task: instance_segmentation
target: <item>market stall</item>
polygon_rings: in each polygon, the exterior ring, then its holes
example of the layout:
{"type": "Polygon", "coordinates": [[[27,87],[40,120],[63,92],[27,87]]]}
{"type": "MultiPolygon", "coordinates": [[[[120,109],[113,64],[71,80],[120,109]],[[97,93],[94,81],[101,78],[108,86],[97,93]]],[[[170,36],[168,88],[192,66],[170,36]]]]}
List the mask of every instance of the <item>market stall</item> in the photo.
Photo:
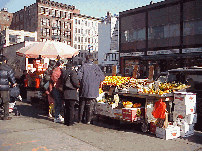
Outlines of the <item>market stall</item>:
{"type": "Polygon", "coordinates": [[[31,44],[30,46],[24,47],[15,52],[17,53],[16,54],[20,56],[25,56],[26,58],[26,69],[28,72],[27,78],[25,80],[25,86],[27,89],[27,100],[31,102],[31,98],[43,98],[44,91],[43,84],[43,75],[44,71],[48,68],[50,58],[51,59],[56,60],[60,59],[71,58],[79,53],[80,52],[76,49],[64,43],[60,42],[50,41],[45,41],[47,42],[42,42],[35,44],[31,44]]]}
{"type": "Polygon", "coordinates": [[[158,137],[166,139],[172,139],[181,136],[183,137],[193,135],[193,127],[196,122],[195,103],[196,105],[196,94],[186,92],[186,88],[190,87],[184,84],[174,83],[165,83],[155,82],[148,79],[136,79],[128,77],[114,76],[106,76],[105,80],[104,80],[100,89],[100,96],[98,99],[97,107],[97,111],[98,115],[105,116],[120,120],[122,122],[138,123],[142,123],[142,131],[145,132],[150,131],[148,132],[154,133],[158,137]],[[180,94],[184,97],[176,97],[181,95],[180,94]],[[179,102],[184,99],[185,101],[179,102]],[[182,107],[180,110],[180,106],[182,107]]]}

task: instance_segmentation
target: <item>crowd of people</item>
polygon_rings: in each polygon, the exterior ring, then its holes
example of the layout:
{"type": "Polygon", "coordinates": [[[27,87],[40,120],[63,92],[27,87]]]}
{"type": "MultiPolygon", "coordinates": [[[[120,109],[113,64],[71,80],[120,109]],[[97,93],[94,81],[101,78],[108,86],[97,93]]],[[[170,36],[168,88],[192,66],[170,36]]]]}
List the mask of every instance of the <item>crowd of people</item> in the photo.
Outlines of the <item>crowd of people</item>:
{"type": "MultiPolygon", "coordinates": [[[[76,102],[79,103],[79,123],[83,123],[90,124],[92,119],[93,112],[95,105],[96,99],[99,95],[99,86],[101,82],[105,79],[105,77],[99,66],[93,63],[93,55],[88,55],[84,64],[77,70],[74,68],[73,64],[72,59],[68,59],[65,69],[64,66],[64,62],[61,60],[50,60],[49,66],[43,75],[43,86],[45,90],[47,102],[48,112],[49,117],[53,117],[52,112],[54,110],[54,122],[56,123],[64,121],[64,124],[69,126],[74,124],[74,107],[76,102]],[[64,118],[63,118],[60,111],[64,111],[64,118]]],[[[9,93],[9,87],[15,87],[16,83],[13,70],[6,64],[6,59],[4,55],[0,55],[0,96],[3,100],[4,107],[5,111],[3,119],[8,120],[13,119],[9,115],[9,102],[10,98],[9,93]]],[[[26,92],[25,81],[27,73],[25,69],[20,79],[20,93],[23,99],[27,99],[26,92]]]]}
{"type": "MultiPolygon", "coordinates": [[[[79,103],[79,121],[87,124],[91,123],[92,116],[96,99],[99,95],[99,87],[100,83],[105,79],[104,75],[100,68],[95,64],[93,62],[93,55],[88,55],[86,59],[86,63],[84,63],[77,72],[73,67],[73,63],[71,59],[68,60],[67,64],[65,69],[62,68],[64,64],[62,60],[56,61],[50,61],[49,68],[45,71],[44,76],[45,83],[44,85],[48,84],[48,87],[46,88],[46,92],[48,99],[49,105],[54,105],[54,122],[62,122],[63,120],[61,116],[61,109],[64,102],[64,124],[69,126],[74,124],[74,106],[77,100],[79,103]]],[[[49,116],[51,116],[50,114],[49,112],[49,116]]]]}

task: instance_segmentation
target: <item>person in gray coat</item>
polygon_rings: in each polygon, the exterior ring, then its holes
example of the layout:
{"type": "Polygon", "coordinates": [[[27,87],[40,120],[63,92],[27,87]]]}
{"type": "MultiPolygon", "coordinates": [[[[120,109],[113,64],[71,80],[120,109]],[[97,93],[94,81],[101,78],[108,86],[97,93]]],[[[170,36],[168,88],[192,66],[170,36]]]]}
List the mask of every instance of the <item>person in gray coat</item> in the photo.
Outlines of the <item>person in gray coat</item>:
{"type": "Polygon", "coordinates": [[[74,107],[75,103],[78,99],[77,98],[77,90],[80,86],[79,83],[79,79],[77,74],[75,70],[72,65],[72,60],[69,59],[67,65],[66,64],[66,69],[63,73],[63,83],[64,99],[65,103],[64,116],[64,124],[68,126],[73,125],[74,123],[74,107]]]}
{"type": "Polygon", "coordinates": [[[84,105],[85,107],[86,119],[86,123],[89,124],[90,124],[92,116],[93,108],[94,103],[95,105],[96,99],[99,95],[99,86],[101,82],[105,79],[105,77],[99,66],[93,63],[93,57],[92,55],[88,55],[86,58],[87,62],[83,64],[79,70],[78,69],[78,74],[80,82],[80,86],[79,93],[80,97],[79,106],[79,122],[83,121],[82,120],[84,109],[84,105]]]}

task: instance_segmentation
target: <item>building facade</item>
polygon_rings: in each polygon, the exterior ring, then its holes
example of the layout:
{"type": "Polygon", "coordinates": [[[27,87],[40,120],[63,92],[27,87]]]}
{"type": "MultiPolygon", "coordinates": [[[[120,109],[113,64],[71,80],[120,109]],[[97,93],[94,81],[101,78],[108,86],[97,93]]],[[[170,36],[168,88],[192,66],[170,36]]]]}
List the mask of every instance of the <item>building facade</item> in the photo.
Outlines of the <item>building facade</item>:
{"type": "Polygon", "coordinates": [[[11,25],[11,29],[18,30],[23,30],[33,32],[37,31],[37,41],[44,41],[51,40],[63,42],[68,44],[72,46],[72,42],[73,26],[72,14],[75,13],[80,13],[80,10],[76,9],[75,10],[75,6],[69,5],[64,4],[48,0],[36,0],[36,3],[33,4],[27,7],[25,5],[24,8],[19,11],[15,12],[13,15],[13,19],[11,25]]]}
{"type": "Polygon", "coordinates": [[[161,2],[160,2],[141,7],[134,9],[129,10],[119,13],[119,23],[120,35],[119,33],[120,58],[121,74],[127,76],[131,76],[135,66],[138,65],[138,72],[140,78],[147,78],[149,73],[148,72],[148,68],[150,65],[154,65],[154,75],[161,71],[165,71],[169,69],[197,65],[201,66],[202,38],[202,16],[201,18],[202,10],[202,0],[166,0],[161,2]]]}
{"type": "Polygon", "coordinates": [[[35,32],[29,32],[22,30],[11,30],[7,28],[7,30],[6,28],[3,32],[2,30],[3,35],[5,35],[5,47],[15,44],[20,43],[26,41],[31,41],[36,42],[37,40],[37,34],[36,30],[35,32]]]}
{"type": "Polygon", "coordinates": [[[7,8],[3,8],[2,10],[1,8],[0,15],[0,31],[5,30],[5,29],[10,27],[13,15],[13,13],[9,13],[7,10],[7,8]]]}
{"type": "Polygon", "coordinates": [[[84,60],[85,62],[85,58],[89,53],[93,54],[95,63],[99,62],[98,61],[98,25],[100,24],[101,20],[100,18],[97,18],[80,14],[76,14],[76,12],[73,16],[73,38],[72,36],[73,42],[73,46],[74,48],[79,50],[80,53],[75,57],[74,58],[74,63],[78,65],[78,64],[81,65],[84,60]]]}
{"type": "Polygon", "coordinates": [[[99,25],[99,33],[98,31],[99,38],[98,42],[99,46],[98,55],[98,63],[101,67],[102,70],[106,73],[111,73],[112,71],[112,66],[116,64],[118,69],[119,61],[118,63],[119,59],[119,20],[118,15],[116,15],[112,16],[110,12],[107,12],[107,15],[102,21],[99,25]]]}

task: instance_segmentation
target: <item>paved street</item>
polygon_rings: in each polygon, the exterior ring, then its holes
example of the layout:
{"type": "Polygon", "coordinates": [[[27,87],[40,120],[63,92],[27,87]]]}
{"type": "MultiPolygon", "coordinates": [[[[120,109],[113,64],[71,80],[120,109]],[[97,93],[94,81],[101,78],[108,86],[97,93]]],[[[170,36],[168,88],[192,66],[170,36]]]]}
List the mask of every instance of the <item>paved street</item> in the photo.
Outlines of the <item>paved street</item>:
{"type": "Polygon", "coordinates": [[[131,151],[135,150],[152,151],[183,151],[202,150],[202,132],[195,132],[195,135],[188,138],[180,138],[172,140],[165,140],[155,137],[155,135],[148,133],[142,133],[137,125],[127,125],[120,127],[117,125],[113,125],[112,122],[102,121],[96,122],[92,125],[80,124],[78,123],[74,126],[67,126],[58,123],[54,123],[52,118],[48,118],[48,117],[44,115],[44,111],[39,106],[30,104],[25,102],[17,102],[17,106],[19,111],[21,112],[21,116],[13,116],[13,120],[4,121],[0,120],[0,150],[9,151],[15,150],[16,151],[26,150],[27,151],[45,151],[49,150],[60,151],[103,151],[107,150],[114,151],[131,151]]]}

